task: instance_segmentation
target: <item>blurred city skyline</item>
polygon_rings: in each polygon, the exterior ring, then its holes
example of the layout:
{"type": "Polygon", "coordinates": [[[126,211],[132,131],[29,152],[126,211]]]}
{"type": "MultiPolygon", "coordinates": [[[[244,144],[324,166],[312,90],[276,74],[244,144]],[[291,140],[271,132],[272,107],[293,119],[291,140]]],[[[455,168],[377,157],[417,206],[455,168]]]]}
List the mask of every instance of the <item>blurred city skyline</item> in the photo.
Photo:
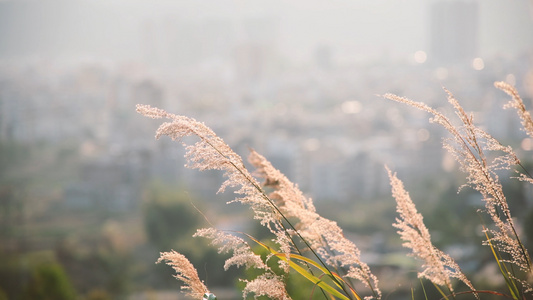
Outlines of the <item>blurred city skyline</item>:
{"type": "Polygon", "coordinates": [[[81,59],[142,62],[150,65],[179,67],[181,61],[217,63],[217,59],[235,54],[235,48],[251,42],[269,44],[272,50],[289,62],[299,64],[312,62],[317,54],[326,51],[338,63],[365,63],[379,61],[403,61],[411,58],[416,51],[425,51],[431,61],[435,16],[434,9],[435,3],[473,3],[472,15],[453,10],[446,17],[456,23],[455,28],[473,27],[476,55],[483,58],[514,57],[530,52],[533,44],[533,3],[527,0],[511,1],[496,0],[472,1],[377,0],[373,1],[261,1],[213,0],[201,1],[121,1],[86,1],[82,0],[12,1],[8,0],[0,2],[0,56],[4,60],[35,59],[72,60],[81,59]]]}
{"type": "MultiPolygon", "coordinates": [[[[440,107],[445,100],[441,86],[457,94],[467,110],[477,112],[478,121],[491,120],[486,126],[498,137],[510,137],[514,129],[508,112],[500,112],[496,91],[487,92],[494,81],[505,80],[516,86],[527,101],[533,94],[533,17],[530,0],[451,1],[391,0],[363,1],[239,1],[235,0],[177,1],[100,1],[29,0],[0,2],[0,116],[0,139],[29,142],[42,140],[57,141],[78,139],[81,157],[99,160],[107,156],[124,156],[130,151],[142,156],[147,147],[157,157],[162,151],[152,141],[152,129],[133,112],[136,103],[145,103],[197,118],[211,126],[233,145],[264,150],[268,157],[275,157],[288,174],[311,192],[326,198],[341,190],[338,186],[346,186],[350,191],[338,196],[347,200],[357,192],[351,190],[351,179],[344,182],[344,171],[332,162],[344,159],[371,162],[379,169],[382,163],[412,168],[423,155],[413,155],[410,163],[399,152],[423,151],[434,164],[423,164],[413,175],[440,170],[443,166],[438,132],[401,113],[384,100],[375,101],[376,95],[390,92],[440,107]],[[313,181],[321,182],[331,170],[331,184],[317,185],[313,181]],[[317,159],[307,153],[320,153],[317,159]]],[[[372,179],[358,169],[350,178],[361,176],[360,182],[373,181],[361,188],[376,186],[369,197],[377,190],[388,193],[380,178],[372,179]]]]}

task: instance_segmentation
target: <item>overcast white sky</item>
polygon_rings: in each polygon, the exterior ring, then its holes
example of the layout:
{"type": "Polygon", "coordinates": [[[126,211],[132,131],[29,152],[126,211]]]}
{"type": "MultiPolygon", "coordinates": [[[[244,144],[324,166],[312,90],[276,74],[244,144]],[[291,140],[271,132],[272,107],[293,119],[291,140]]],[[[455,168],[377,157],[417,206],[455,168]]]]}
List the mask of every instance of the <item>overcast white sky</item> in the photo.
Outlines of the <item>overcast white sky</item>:
{"type": "MultiPolygon", "coordinates": [[[[327,44],[341,57],[356,57],[373,58],[385,55],[393,58],[429,48],[429,6],[434,1],[422,0],[305,0],[177,0],[173,1],[153,0],[40,0],[36,1],[22,0],[0,1],[0,57],[7,58],[31,56],[60,57],[90,56],[117,59],[138,59],[142,56],[143,28],[147,23],[162,24],[173,24],[170,20],[218,19],[239,21],[256,18],[270,20],[275,28],[262,30],[272,35],[282,54],[295,60],[309,60],[318,45],[327,44]]],[[[533,49],[533,21],[532,0],[481,0],[479,4],[479,48],[481,56],[504,54],[512,56],[533,49]]]]}

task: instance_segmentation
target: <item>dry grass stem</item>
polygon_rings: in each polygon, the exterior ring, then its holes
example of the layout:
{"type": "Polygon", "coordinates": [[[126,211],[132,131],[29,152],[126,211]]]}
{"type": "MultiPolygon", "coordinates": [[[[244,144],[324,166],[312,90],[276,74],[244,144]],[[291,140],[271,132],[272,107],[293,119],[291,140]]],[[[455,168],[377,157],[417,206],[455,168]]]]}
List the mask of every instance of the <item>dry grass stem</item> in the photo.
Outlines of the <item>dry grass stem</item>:
{"type": "Polygon", "coordinates": [[[336,269],[340,267],[347,270],[346,276],[360,281],[373,291],[374,296],[379,299],[381,296],[381,292],[378,287],[378,281],[377,276],[373,275],[368,265],[360,260],[360,251],[354,243],[344,237],[342,230],[334,221],[324,218],[317,213],[311,199],[305,197],[295,184],[290,181],[278,170],[273,167],[263,156],[252,150],[250,155],[249,160],[256,169],[256,174],[264,179],[264,186],[271,188],[273,190],[268,196],[275,201],[277,205],[285,216],[297,220],[294,225],[298,231],[316,252],[325,259],[327,264],[336,269]]]}
{"type": "MultiPolygon", "coordinates": [[[[185,156],[187,160],[187,167],[202,170],[224,170],[224,176],[227,178],[221,186],[218,192],[222,192],[228,187],[233,187],[237,188],[235,193],[243,196],[232,201],[249,205],[254,212],[254,218],[258,219],[262,225],[269,227],[275,233],[280,234],[281,228],[280,221],[281,217],[260,187],[260,185],[245,167],[241,157],[237,154],[219,137],[206,125],[191,118],[170,114],[163,110],[151,107],[147,105],[137,105],[137,111],[146,116],[154,118],[166,118],[172,120],[162,124],[157,131],[156,138],[166,135],[175,140],[183,142],[183,138],[189,136],[195,136],[199,138],[199,141],[191,145],[185,145],[187,152],[185,156]]],[[[286,248],[287,244],[282,246],[286,248]]]]}
{"type": "MultiPolygon", "coordinates": [[[[360,260],[360,251],[353,243],[345,238],[337,224],[318,215],[311,200],[303,196],[301,191],[262,156],[252,150],[249,160],[257,169],[256,173],[265,179],[265,183],[262,187],[245,167],[240,157],[220,138],[204,124],[193,119],[168,113],[163,110],[144,105],[137,105],[137,111],[146,116],[154,118],[168,118],[170,122],[163,123],[157,131],[156,138],[165,135],[183,143],[183,138],[189,136],[198,136],[199,142],[186,146],[187,167],[203,170],[213,169],[225,171],[226,181],[221,185],[220,192],[227,187],[237,187],[236,193],[243,196],[232,201],[250,205],[254,213],[254,218],[273,233],[280,252],[289,257],[292,250],[301,253],[292,238],[300,238],[316,256],[319,261],[325,260],[324,266],[328,265],[334,268],[345,268],[348,277],[360,280],[371,290],[374,298],[381,299],[381,292],[377,286],[378,280],[371,272],[367,264],[360,260]],[[273,189],[272,193],[267,193],[264,189],[273,189]],[[295,220],[293,225],[288,219],[295,220]]],[[[234,237],[209,229],[199,230],[197,235],[205,236],[213,239],[213,243],[219,244],[221,252],[231,248],[234,256],[226,262],[226,268],[231,265],[240,265],[260,267],[264,269],[267,265],[260,265],[257,257],[244,249],[242,240],[236,241],[234,237]]],[[[273,285],[262,285],[256,280],[267,279],[270,283],[283,281],[270,272],[266,272],[264,276],[247,283],[246,291],[256,290],[261,293],[268,292],[260,287],[273,285]]],[[[281,268],[288,273],[288,264],[280,260],[281,268]]]]}

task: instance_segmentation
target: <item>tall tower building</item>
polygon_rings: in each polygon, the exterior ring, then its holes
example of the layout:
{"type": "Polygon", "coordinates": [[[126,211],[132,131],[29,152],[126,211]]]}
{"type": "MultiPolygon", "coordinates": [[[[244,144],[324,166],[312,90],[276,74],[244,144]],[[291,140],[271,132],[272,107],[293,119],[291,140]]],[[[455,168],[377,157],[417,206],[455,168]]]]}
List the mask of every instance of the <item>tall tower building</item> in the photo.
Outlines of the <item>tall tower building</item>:
{"type": "Polygon", "coordinates": [[[478,5],[476,1],[454,0],[447,1],[436,1],[431,5],[430,20],[430,54],[429,59],[438,63],[455,63],[475,58],[478,54],[478,5]]]}

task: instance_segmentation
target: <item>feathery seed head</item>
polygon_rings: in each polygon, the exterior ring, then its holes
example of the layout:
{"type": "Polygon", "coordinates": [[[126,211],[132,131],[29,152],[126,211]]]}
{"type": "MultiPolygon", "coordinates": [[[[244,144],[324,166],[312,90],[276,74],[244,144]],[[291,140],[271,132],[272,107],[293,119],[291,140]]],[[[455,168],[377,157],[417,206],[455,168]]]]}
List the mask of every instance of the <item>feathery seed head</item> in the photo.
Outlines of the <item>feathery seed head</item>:
{"type": "Polygon", "coordinates": [[[430,240],[430,234],[423,221],[423,217],[417,210],[408,193],[405,189],[402,181],[386,166],[392,189],[392,194],[397,203],[397,211],[399,216],[393,226],[397,228],[400,236],[404,242],[403,246],[412,250],[411,255],[424,261],[423,271],[419,272],[417,276],[426,278],[436,284],[443,286],[447,286],[450,291],[453,291],[450,278],[457,278],[467,285],[473,291],[475,291],[471,283],[462,272],[459,266],[452,258],[435,247],[430,240]]]}
{"type": "Polygon", "coordinates": [[[162,252],[157,262],[158,263],[166,261],[166,264],[172,267],[176,272],[175,277],[180,280],[185,284],[182,289],[188,290],[188,294],[192,297],[197,299],[201,299],[205,294],[210,292],[199,278],[197,271],[187,258],[183,255],[173,250],[169,252],[162,252]]]}

